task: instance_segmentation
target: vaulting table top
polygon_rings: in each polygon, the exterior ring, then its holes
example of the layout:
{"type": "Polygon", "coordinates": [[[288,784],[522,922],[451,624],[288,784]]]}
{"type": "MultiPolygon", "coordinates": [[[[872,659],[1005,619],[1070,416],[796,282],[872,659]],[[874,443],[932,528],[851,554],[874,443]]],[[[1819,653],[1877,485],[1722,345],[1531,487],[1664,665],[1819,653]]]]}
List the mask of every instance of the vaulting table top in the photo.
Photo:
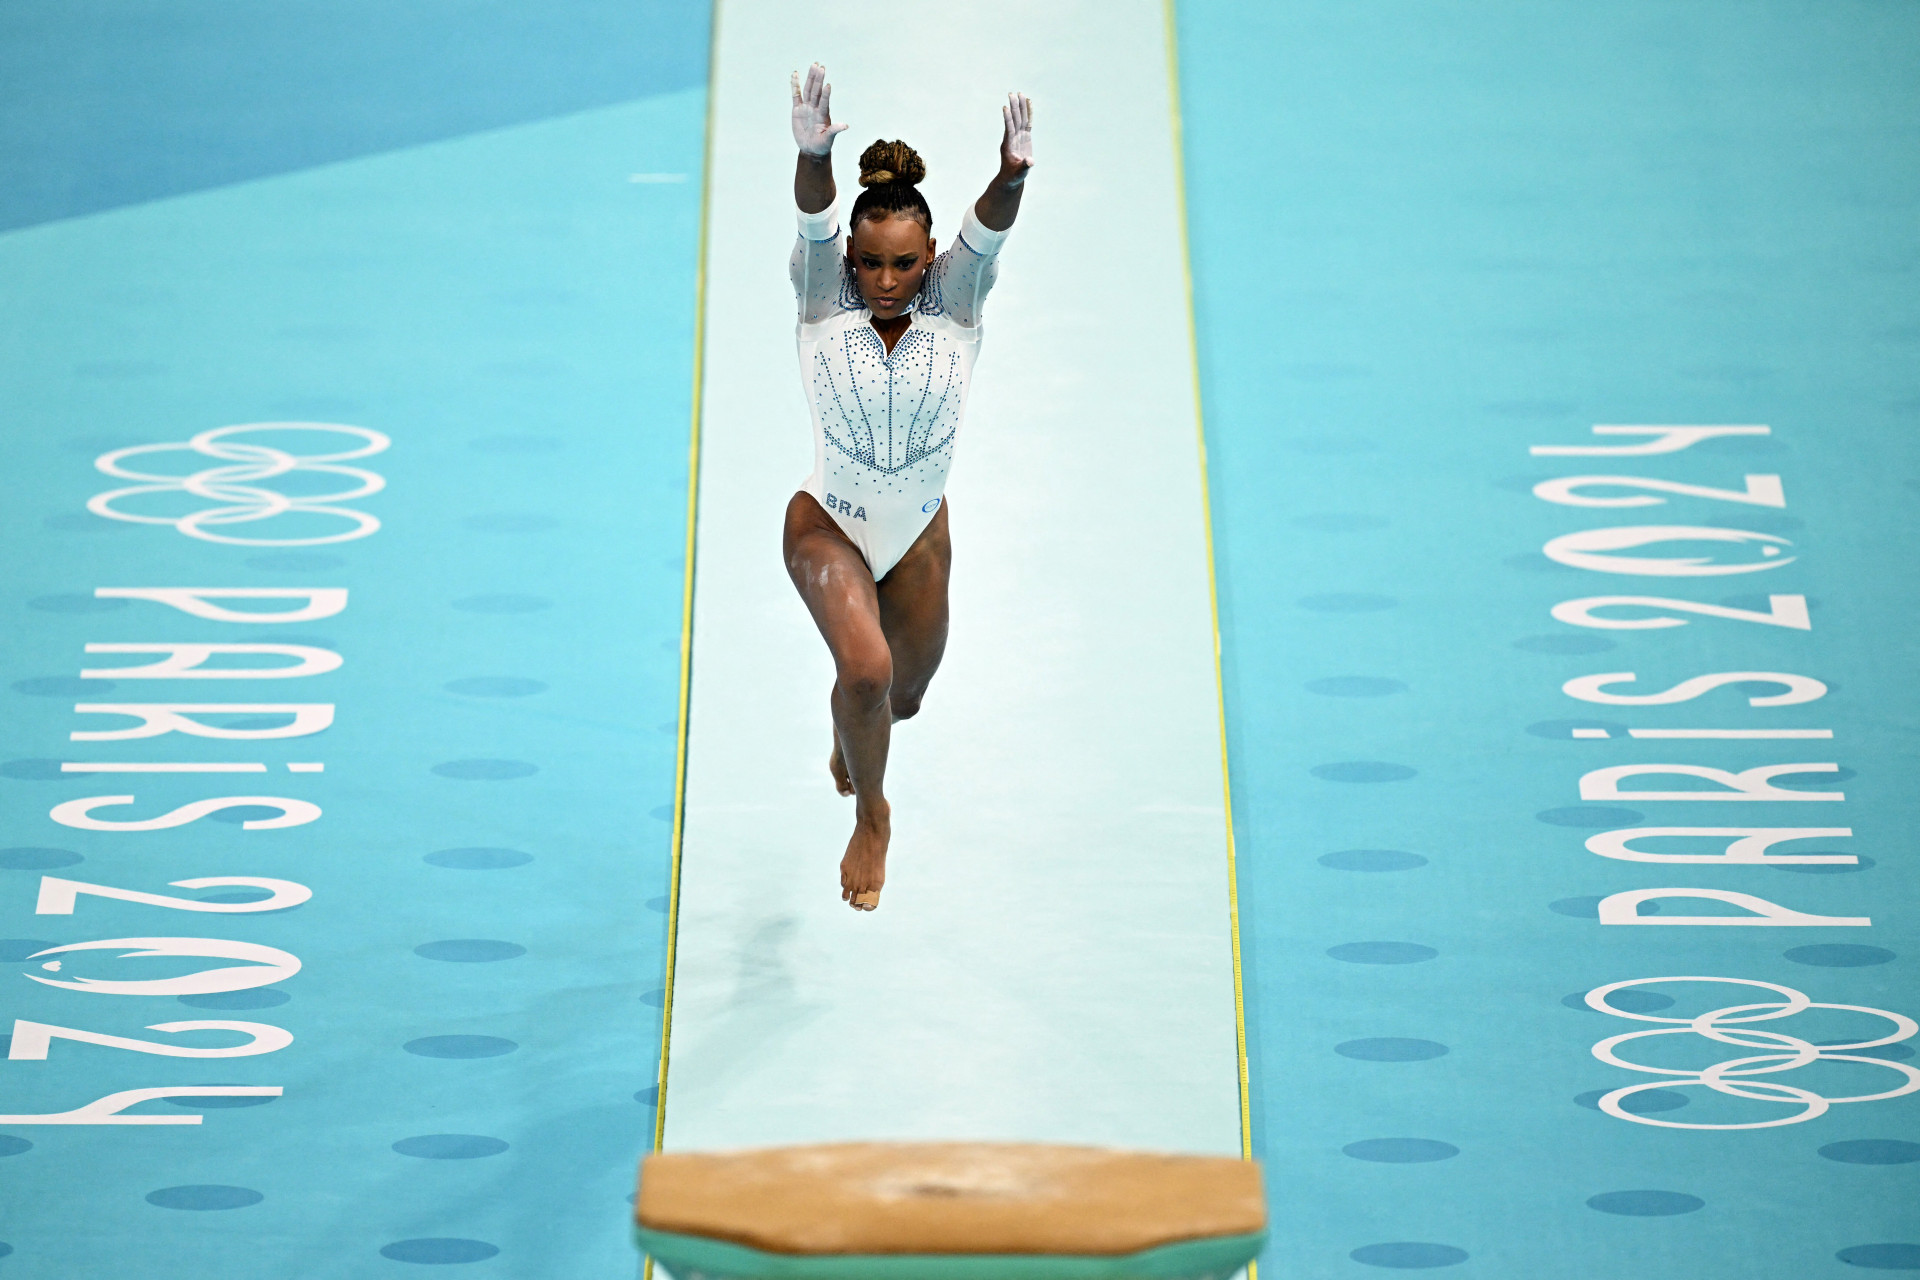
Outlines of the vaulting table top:
{"type": "Polygon", "coordinates": [[[853,1143],[717,1153],[655,1153],[643,1163],[635,1216],[642,1231],[702,1237],[778,1254],[876,1254],[1121,1255],[1194,1240],[1265,1232],[1265,1208],[1258,1165],[1236,1158],[1127,1152],[1084,1147],[990,1143],[853,1143]]]}

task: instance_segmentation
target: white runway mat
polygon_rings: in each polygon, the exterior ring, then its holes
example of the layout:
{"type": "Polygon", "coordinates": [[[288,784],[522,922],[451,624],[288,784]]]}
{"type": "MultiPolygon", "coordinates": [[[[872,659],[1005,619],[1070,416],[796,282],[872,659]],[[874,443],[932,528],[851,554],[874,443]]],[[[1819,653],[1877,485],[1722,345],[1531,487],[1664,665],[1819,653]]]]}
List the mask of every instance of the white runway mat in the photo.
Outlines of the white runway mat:
{"type": "Polygon", "coordinates": [[[673,1149],[878,1137],[1020,1138],[1239,1153],[1241,1139],[1222,768],[1203,510],[1162,9],[1153,2],[794,5],[786,0],[724,0],[717,39],[690,759],[665,1125],[673,1149]],[[881,910],[857,915],[839,901],[836,871],[853,815],[828,778],[830,661],[780,563],[781,512],[811,461],[808,421],[796,370],[787,258],[794,234],[787,73],[817,58],[829,67],[836,119],[852,125],[836,149],[843,212],[853,201],[858,151],[875,137],[903,137],[923,153],[941,243],[994,172],[1004,92],[1018,87],[1034,97],[1037,166],[984,318],[987,332],[951,485],[955,615],[948,657],[918,719],[896,727],[888,782],[895,837],[881,910]]]}

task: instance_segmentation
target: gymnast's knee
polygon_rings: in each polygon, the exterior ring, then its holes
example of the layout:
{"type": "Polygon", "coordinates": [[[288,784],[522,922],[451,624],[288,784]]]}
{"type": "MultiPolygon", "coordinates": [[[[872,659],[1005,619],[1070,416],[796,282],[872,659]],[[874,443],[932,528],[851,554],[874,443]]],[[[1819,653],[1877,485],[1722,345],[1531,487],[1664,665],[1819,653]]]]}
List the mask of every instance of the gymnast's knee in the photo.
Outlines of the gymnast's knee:
{"type": "Polygon", "coordinates": [[[896,722],[909,719],[918,714],[921,708],[922,697],[920,693],[908,693],[896,690],[891,697],[891,717],[896,722]]]}
{"type": "Polygon", "coordinates": [[[867,656],[863,655],[850,658],[839,664],[837,676],[838,687],[844,696],[860,708],[872,710],[887,704],[890,699],[893,675],[891,660],[887,655],[867,656]]]}

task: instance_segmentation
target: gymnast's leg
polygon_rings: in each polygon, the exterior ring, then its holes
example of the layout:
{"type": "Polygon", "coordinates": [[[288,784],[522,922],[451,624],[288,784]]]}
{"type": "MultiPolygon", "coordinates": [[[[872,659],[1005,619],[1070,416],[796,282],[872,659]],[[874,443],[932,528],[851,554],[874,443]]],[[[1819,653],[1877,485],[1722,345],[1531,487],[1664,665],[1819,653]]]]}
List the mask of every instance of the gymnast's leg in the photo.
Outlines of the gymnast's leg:
{"type": "MultiPolygon", "coordinates": [[[[951,550],[945,501],[904,557],[877,584],[880,621],[894,669],[890,700],[891,720],[896,723],[915,715],[943,656],[948,632],[948,586],[951,550]]],[[[855,795],[837,737],[828,765],[839,791],[844,796],[855,795]]]]}
{"type": "Polygon", "coordinates": [[[885,860],[890,834],[890,811],[883,788],[892,714],[893,662],[881,620],[879,595],[864,557],[810,495],[796,492],[786,512],[783,547],[787,570],[830,650],[837,674],[830,701],[838,758],[844,760],[846,784],[856,799],[855,828],[841,865],[842,897],[857,909],[872,909],[885,877],[885,860]]]}
{"type": "Polygon", "coordinates": [[[951,558],[947,503],[943,500],[936,514],[900,562],[878,583],[880,621],[892,658],[894,674],[891,697],[891,714],[894,722],[914,717],[944,654],[948,632],[948,592],[951,558]]]}

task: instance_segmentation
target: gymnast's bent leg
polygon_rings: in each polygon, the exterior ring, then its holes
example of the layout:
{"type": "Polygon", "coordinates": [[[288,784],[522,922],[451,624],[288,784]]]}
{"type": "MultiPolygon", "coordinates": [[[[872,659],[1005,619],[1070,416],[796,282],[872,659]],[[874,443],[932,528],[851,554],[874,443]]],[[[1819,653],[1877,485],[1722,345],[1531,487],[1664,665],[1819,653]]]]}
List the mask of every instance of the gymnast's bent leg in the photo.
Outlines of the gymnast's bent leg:
{"type": "Polygon", "coordinates": [[[948,595],[951,561],[947,502],[943,500],[935,515],[906,554],[878,584],[880,619],[893,662],[894,674],[891,697],[891,718],[897,722],[914,716],[941,661],[947,641],[949,616],[948,595]]]}
{"type": "Polygon", "coordinates": [[[892,716],[893,661],[881,620],[879,594],[864,557],[813,498],[801,491],[788,503],[782,547],[788,572],[833,655],[836,677],[830,701],[838,757],[844,760],[845,786],[856,799],[855,828],[841,865],[842,898],[857,909],[873,910],[885,877],[885,860],[890,834],[890,810],[883,787],[892,716]]]}
{"type": "MultiPolygon", "coordinates": [[[[948,632],[948,588],[951,554],[945,501],[900,562],[877,584],[881,624],[893,664],[893,681],[890,700],[892,722],[914,717],[943,656],[948,632]]],[[[855,794],[837,737],[828,765],[840,794],[847,797],[855,794]]]]}

